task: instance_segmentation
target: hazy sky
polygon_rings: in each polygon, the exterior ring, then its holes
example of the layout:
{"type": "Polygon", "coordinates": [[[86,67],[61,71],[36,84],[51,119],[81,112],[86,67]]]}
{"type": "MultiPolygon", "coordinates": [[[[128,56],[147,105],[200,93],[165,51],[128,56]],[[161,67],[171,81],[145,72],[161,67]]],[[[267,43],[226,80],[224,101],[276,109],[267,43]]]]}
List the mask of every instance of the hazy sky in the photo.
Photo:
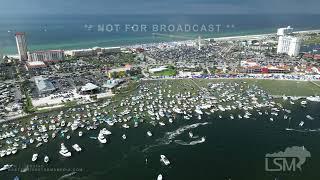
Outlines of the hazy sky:
{"type": "Polygon", "coordinates": [[[287,13],[320,14],[320,0],[0,0],[0,14],[4,15],[21,14],[231,14],[264,13],[287,13]]]}

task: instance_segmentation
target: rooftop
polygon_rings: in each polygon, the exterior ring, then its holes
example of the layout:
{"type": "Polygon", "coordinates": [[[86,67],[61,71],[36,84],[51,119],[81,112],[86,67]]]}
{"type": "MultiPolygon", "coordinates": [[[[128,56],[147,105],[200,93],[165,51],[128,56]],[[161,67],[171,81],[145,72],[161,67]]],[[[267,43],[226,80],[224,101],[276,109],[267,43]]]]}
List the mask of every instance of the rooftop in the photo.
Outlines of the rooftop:
{"type": "Polygon", "coordinates": [[[90,91],[96,89],[97,89],[100,87],[91,83],[87,83],[86,85],[81,87],[81,91],[90,91]]]}

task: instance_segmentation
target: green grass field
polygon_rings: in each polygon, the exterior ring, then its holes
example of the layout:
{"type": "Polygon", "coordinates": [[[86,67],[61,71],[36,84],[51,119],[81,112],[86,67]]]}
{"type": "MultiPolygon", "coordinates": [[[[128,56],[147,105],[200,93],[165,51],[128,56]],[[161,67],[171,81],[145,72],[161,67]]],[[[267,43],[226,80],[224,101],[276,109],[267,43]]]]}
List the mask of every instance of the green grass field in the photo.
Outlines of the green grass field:
{"type": "Polygon", "coordinates": [[[175,69],[169,69],[159,72],[154,73],[153,76],[175,76],[177,73],[175,69]]]}

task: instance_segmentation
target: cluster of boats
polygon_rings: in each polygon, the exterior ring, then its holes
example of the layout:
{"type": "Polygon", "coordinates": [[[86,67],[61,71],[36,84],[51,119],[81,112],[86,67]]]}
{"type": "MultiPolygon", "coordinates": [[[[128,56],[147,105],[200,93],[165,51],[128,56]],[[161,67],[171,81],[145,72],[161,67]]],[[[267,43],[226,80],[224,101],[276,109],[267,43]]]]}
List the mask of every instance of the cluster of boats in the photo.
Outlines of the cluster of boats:
{"type": "MultiPolygon", "coordinates": [[[[212,115],[217,119],[226,118],[232,120],[249,119],[254,114],[263,117],[268,117],[271,122],[280,119],[291,120],[290,116],[291,110],[284,108],[281,103],[276,101],[265,91],[254,85],[249,85],[245,83],[228,82],[206,83],[200,88],[193,83],[186,83],[188,79],[178,85],[175,80],[166,80],[152,81],[142,81],[138,89],[116,101],[107,100],[101,103],[95,103],[87,105],[65,109],[59,112],[46,113],[34,116],[19,122],[14,121],[3,124],[0,130],[0,157],[16,154],[20,150],[30,147],[36,148],[56,138],[60,138],[68,140],[74,136],[85,137],[88,131],[101,129],[96,137],[92,137],[104,145],[108,142],[107,137],[112,134],[107,128],[113,126],[125,129],[138,127],[140,123],[149,123],[155,126],[162,127],[175,122],[179,119],[187,120],[196,119],[200,120],[205,116],[212,115]]],[[[60,148],[59,154],[65,157],[71,157],[71,150],[70,152],[63,142],[60,148]]],[[[73,144],[72,148],[79,153],[82,149],[78,144],[73,144]]],[[[36,161],[39,155],[35,153],[32,157],[32,161],[36,161]]],[[[154,136],[149,129],[145,134],[149,137],[154,136]]],[[[49,157],[44,155],[44,162],[49,163],[49,157]]],[[[171,163],[161,156],[162,161],[166,164],[171,163]]],[[[128,138],[125,133],[120,137],[124,140],[128,138]]],[[[307,105],[307,102],[301,101],[301,105],[307,105]]],[[[290,99],[293,103],[298,100],[290,99]]],[[[305,122],[298,124],[302,127],[305,122]]],[[[313,118],[308,116],[306,117],[311,120],[313,118]]],[[[192,132],[188,136],[193,137],[192,132]]]]}

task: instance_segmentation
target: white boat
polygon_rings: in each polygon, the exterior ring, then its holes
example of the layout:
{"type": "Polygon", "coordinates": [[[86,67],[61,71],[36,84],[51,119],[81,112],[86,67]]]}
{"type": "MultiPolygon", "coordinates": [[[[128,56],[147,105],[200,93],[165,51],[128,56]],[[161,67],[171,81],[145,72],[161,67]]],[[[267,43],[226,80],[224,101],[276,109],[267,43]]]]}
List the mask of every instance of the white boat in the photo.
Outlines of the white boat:
{"type": "Polygon", "coordinates": [[[189,137],[192,138],[193,136],[193,134],[190,130],[189,135],[189,137]]]}
{"type": "Polygon", "coordinates": [[[61,150],[59,152],[62,156],[67,157],[71,157],[71,151],[70,153],[66,147],[65,147],[64,143],[61,143],[61,150]]]}
{"type": "Polygon", "coordinates": [[[37,160],[38,156],[38,154],[33,154],[32,158],[32,162],[35,162],[37,160]]]}
{"type": "Polygon", "coordinates": [[[153,134],[149,131],[148,130],[147,134],[150,138],[152,135],[153,134]]]}
{"type": "Polygon", "coordinates": [[[74,131],[78,128],[78,124],[77,123],[73,123],[71,126],[71,130],[74,131]]]}
{"type": "Polygon", "coordinates": [[[170,162],[166,157],[165,155],[160,155],[160,162],[163,162],[166,166],[170,164],[170,162]]]}
{"type": "Polygon", "coordinates": [[[200,108],[196,108],[195,111],[195,112],[199,114],[203,114],[203,113],[200,108]]]}
{"type": "Polygon", "coordinates": [[[13,147],[11,153],[14,154],[18,153],[17,152],[17,148],[14,147],[14,149],[13,147]]]}
{"type": "Polygon", "coordinates": [[[300,128],[301,127],[305,124],[304,123],[302,120],[299,124],[300,128]]]}
{"type": "Polygon", "coordinates": [[[107,141],[103,134],[99,133],[98,138],[99,142],[103,144],[105,144],[107,141]]]}
{"type": "Polygon", "coordinates": [[[1,168],[0,167],[0,171],[4,171],[9,169],[14,166],[12,165],[7,164],[5,165],[1,168]]]}
{"type": "Polygon", "coordinates": [[[320,96],[316,96],[312,97],[313,96],[305,98],[310,101],[316,102],[320,102],[320,96]]]}
{"type": "Polygon", "coordinates": [[[162,174],[159,174],[157,178],[157,180],[162,180],[163,178],[162,174]]]}
{"type": "Polygon", "coordinates": [[[128,129],[130,127],[126,124],[123,124],[122,127],[128,129]]]}
{"type": "Polygon", "coordinates": [[[47,156],[44,157],[44,162],[47,163],[49,162],[49,157],[47,156]]]}
{"type": "Polygon", "coordinates": [[[306,117],[311,120],[314,120],[314,118],[309,115],[306,116],[306,117]]]}
{"type": "Polygon", "coordinates": [[[112,134],[111,131],[110,131],[105,128],[104,127],[101,131],[100,129],[100,133],[104,135],[111,135],[112,134]]]}
{"type": "Polygon", "coordinates": [[[71,146],[78,152],[81,152],[82,150],[82,148],[77,144],[75,144],[71,146]]]}
{"type": "Polygon", "coordinates": [[[183,113],[181,109],[176,107],[175,108],[174,106],[173,111],[179,114],[182,114],[183,113]]]}
{"type": "Polygon", "coordinates": [[[165,123],[161,122],[159,122],[160,127],[161,126],[165,126],[165,123]]]}
{"type": "Polygon", "coordinates": [[[307,103],[307,101],[301,101],[301,105],[306,105],[307,103]]]}
{"type": "Polygon", "coordinates": [[[83,134],[83,132],[81,131],[78,132],[79,137],[81,137],[83,134]]]}
{"type": "Polygon", "coordinates": [[[122,137],[124,140],[127,138],[125,134],[123,134],[122,137]]]}
{"type": "Polygon", "coordinates": [[[173,123],[173,119],[171,118],[169,118],[169,123],[173,123]]]}
{"type": "Polygon", "coordinates": [[[0,157],[4,157],[6,155],[6,151],[4,150],[3,149],[0,153],[0,157]]]}

